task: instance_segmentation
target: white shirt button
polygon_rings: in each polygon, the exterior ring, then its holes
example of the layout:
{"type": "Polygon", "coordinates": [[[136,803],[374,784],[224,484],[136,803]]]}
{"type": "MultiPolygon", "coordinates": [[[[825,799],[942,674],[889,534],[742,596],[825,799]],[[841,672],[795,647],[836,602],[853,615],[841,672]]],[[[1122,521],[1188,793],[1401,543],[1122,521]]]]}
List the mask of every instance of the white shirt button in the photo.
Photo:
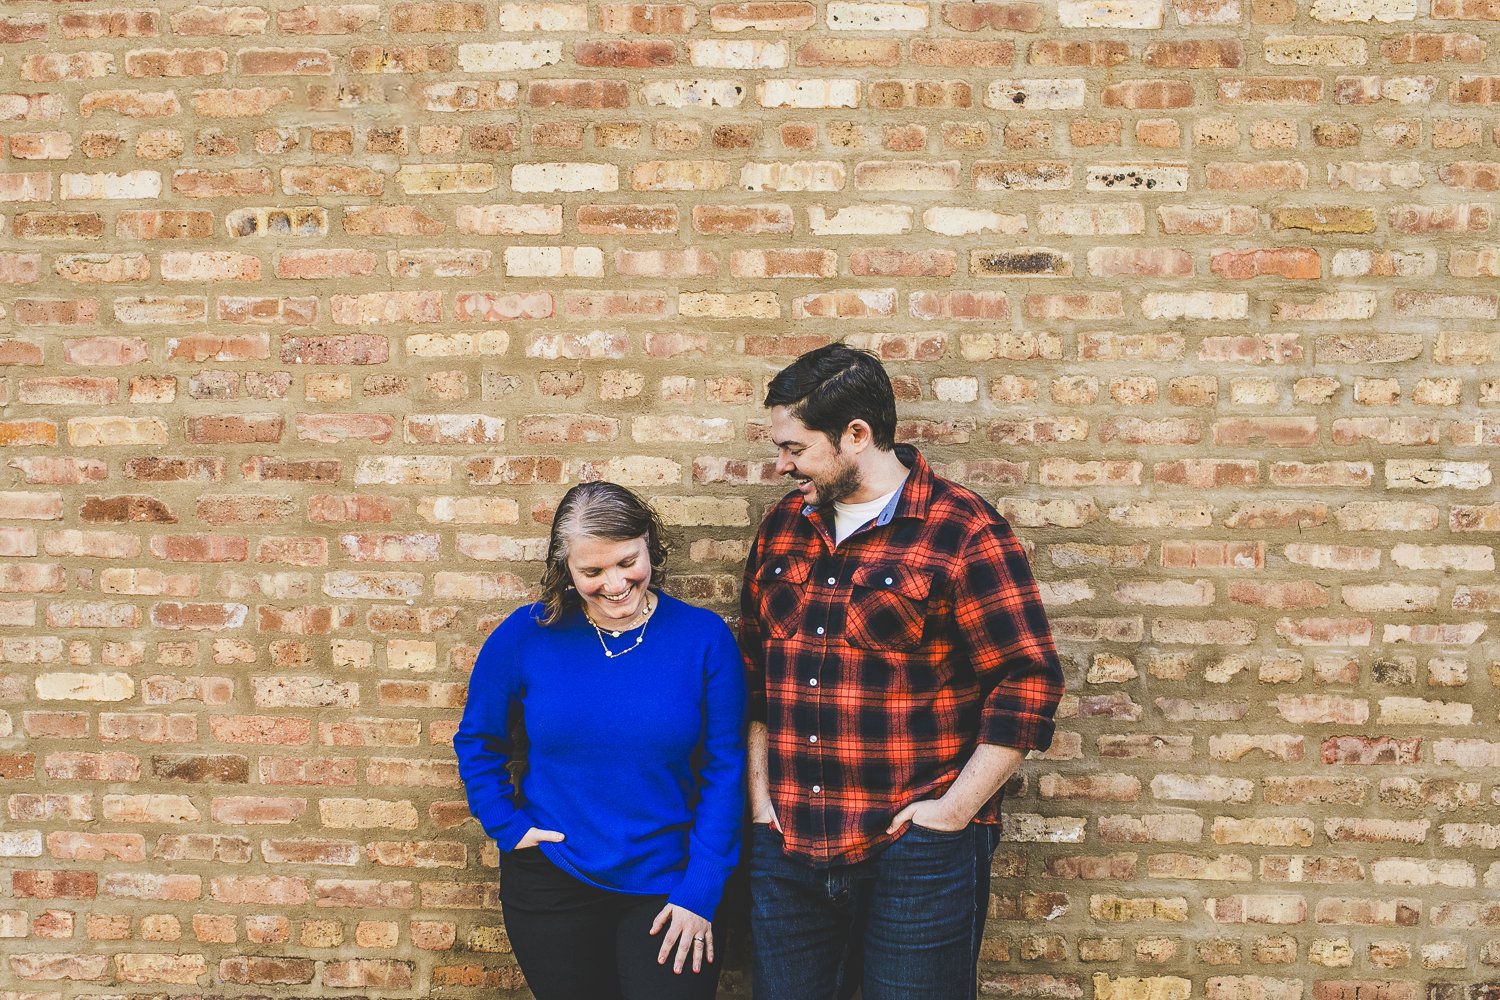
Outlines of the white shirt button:
{"type": "Polygon", "coordinates": [[[825,634],[825,627],[818,627],[815,632],[819,635],[825,634]]]}
{"type": "Polygon", "coordinates": [[[774,572],[775,575],[780,575],[783,571],[783,567],[777,566],[779,567],[775,567],[774,572]]]}
{"type": "Polygon", "coordinates": [[[836,577],[829,577],[827,581],[828,585],[832,585],[836,584],[836,577]]]}
{"type": "Polygon", "coordinates": [[[814,744],[818,742],[818,737],[815,735],[811,735],[809,738],[809,742],[814,744]]]}
{"type": "Polygon", "coordinates": [[[811,790],[815,793],[820,793],[822,789],[820,785],[813,785],[811,790]]]}
{"type": "Polygon", "coordinates": [[[809,685],[812,687],[818,686],[818,680],[815,678],[811,678],[809,681],[809,685]]]}
{"type": "Polygon", "coordinates": [[[893,584],[893,578],[889,577],[884,578],[884,583],[889,586],[893,584]]]}

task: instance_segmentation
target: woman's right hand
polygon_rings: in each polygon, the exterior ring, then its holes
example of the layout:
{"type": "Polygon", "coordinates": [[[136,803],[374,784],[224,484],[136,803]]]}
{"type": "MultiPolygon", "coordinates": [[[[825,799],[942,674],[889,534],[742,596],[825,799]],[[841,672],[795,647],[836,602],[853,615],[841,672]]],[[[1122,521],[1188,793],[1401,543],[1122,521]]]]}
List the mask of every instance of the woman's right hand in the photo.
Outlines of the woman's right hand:
{"type": "Polygon", "coordinates": [[[565,835],[560,832],[532,827],[511,850],[520,850],[534,847],[543,842],[561,842],[565,840],[565,835]]]}

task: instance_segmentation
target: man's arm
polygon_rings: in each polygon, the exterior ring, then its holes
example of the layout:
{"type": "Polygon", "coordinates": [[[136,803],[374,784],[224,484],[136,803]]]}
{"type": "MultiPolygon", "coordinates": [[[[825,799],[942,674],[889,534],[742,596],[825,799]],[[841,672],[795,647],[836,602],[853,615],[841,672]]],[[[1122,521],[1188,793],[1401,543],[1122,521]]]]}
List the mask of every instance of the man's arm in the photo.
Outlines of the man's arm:
{"type": "Polygon", "coordinates": [[[1053,717],[1063,692],[1062,672],[1040,597],[1021,545],[1002,519],[975,534],[968,547],[954,587],[954,617],[959,654],[966,656],[978,681],[982,706],[976,748],[953,785],[941,797],[911,804],[893,818],[890,833],[909,819],[932,829],[955,831],[970,822],[982,806],[1002,788],[1031,749],[1046,750],[1053,737],[1053,717]]]}
{"type": "Polygon", "coordinates": [[[768,762],[768,729],[764,722],[754,720],[749,726],[747,771],[752,824],[768,824],[777,830],[782,830],[770,796],[768,762]]]}
{"type": "Polygon", "coordinates": [[[769,785],[767,712],[764,679],[764,653],[762,624],[759,617],[759,603],[756,591],[756,576],[759,560],[760,540],[758,536],[748,555],[742,583],[740,606],[739,644],[746,670],[748,693],[747,780],[752,823],[768,823],[780,832],[780,825],[771,801],[769,785]]]}

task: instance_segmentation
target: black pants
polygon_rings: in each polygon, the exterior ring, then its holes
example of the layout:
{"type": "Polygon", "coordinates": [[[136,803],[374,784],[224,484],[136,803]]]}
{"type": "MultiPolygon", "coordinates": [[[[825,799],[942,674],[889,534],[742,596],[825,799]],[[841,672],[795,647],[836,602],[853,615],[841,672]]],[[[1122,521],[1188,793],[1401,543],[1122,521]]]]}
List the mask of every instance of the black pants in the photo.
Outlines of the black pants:
{"type": "Polygon", "coordinates": [[[556,867],[538,848],[506,853],[503,864],[500,895],[505,926],[518,963],[536,1000],[712,1000],[716,994],[720,963],[704,964],[702,973],[693,973],[690,956],[681,974],[673,973],[674,952],[663,966],[656,963],[665,929],[653,937],[649,932],[654,919],[666,903],[666,896],[625,895],[590,886],[556,867]]]}

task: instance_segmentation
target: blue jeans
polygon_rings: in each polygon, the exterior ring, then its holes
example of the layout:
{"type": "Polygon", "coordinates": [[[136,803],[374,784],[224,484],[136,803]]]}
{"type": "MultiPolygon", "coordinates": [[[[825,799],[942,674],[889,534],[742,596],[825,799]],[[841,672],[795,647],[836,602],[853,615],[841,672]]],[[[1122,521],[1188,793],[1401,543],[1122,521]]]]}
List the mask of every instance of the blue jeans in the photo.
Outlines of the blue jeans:
{"type": "Polygon", "coordinates": [[[915,826],[871,859],[819,870],[783,853],[782,836],[765,823],[753,826],[750,855],[751,925],[754,946],[753,991],[754,1000],[838,1000],[862,986],[864,1000],[973,1000],[976,995],[976,966],[988,904],[990,865],[1000,828],[976,823],[952,834],[915,826]]]}

